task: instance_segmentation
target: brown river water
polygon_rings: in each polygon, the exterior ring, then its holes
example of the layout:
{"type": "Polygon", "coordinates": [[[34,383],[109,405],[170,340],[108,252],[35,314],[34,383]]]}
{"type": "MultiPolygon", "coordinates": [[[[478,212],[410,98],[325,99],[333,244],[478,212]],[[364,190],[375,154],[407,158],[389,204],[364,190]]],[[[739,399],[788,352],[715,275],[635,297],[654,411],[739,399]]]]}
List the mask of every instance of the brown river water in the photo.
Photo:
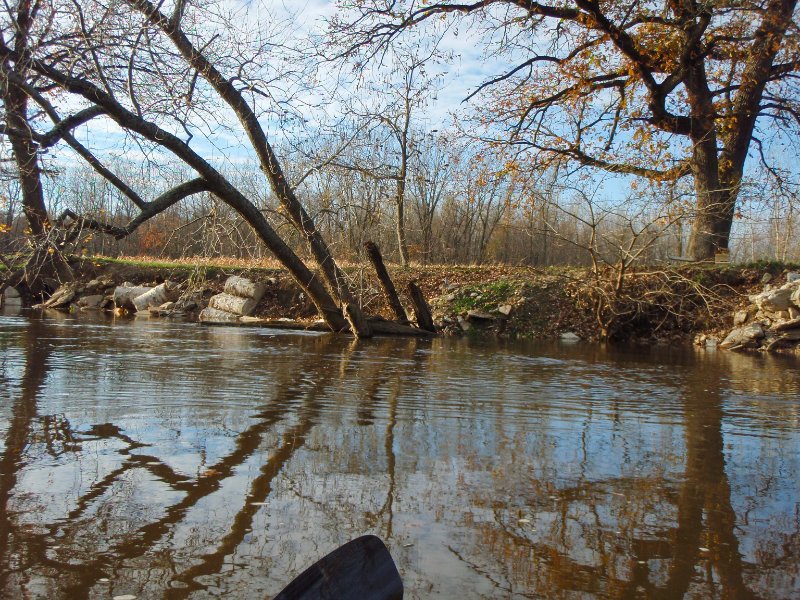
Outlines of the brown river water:
{"type": "Polygon", "coordinates": [[[679,349],[624,349],[582,344],[393,339],[356,342],[343,337],[252,328],[216,328],[143,319],[119,320],[97,316],[0,314],[0,598],[268,598],[299,572],[343,542],[368,532],[384,538],[403,577],[407,598],[800,598],[800,364],[796,359],[679,349]]]}

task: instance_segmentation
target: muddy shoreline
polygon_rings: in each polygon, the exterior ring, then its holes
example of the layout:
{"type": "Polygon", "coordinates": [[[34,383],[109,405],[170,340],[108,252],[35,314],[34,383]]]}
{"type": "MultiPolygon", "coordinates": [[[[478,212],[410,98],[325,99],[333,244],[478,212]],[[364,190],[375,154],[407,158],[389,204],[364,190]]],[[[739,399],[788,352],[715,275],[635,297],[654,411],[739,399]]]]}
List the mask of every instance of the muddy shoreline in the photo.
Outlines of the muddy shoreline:
{"type": "MultiPolygon", "coordinates": [[[[604,338],[603,324],[598,316],[596,299],[603,289],[590,271],[578,268],[540,268],[493,266],[421,266],[389,269],[399,289],[416,280],[431,306],[436,325],[443,335],[491,336],[522,339],[564,339],[594,341],[604,338]]],[[[761,316],[752,311],[752,296],[773,288],[793,272],[792,266],[774,263],[738,266],[683,267],[627,274],[626,289],[631,298],[637,298],[635,304],[618,304],[613,341],[625,343],[677,344],[694,343],[710,347],[722,342],[734,327],[734,316],[748,310],[752,318],[761,316]],[[699,297],[686,302],[687,290],[699,297]]],[[[177,286],[185,304],[176,311],[161,311],[160,316],[193,320],[208,303],[208,299],[221,292],[227,278],[235,274],[265,285],[265,293],[246,322],[321,329],[314,307],[284,269],[276,268],[237,268],[233,266],[162,265],[94,259],[81,261],[74,297],[61,310],[114,309],[107,301],[110,289],[125,284],[152,286],[167,282],[177,286]],[[105,300],[100,307],[80,306],[82,297],[101,295],[105,300]]],[[[362,298],[365,312],[391,320],[390,310],[373,275],[360,267],[346,269],[362,298]]],[[[797,352],[796,346],[772,349],[797,352]]]]}

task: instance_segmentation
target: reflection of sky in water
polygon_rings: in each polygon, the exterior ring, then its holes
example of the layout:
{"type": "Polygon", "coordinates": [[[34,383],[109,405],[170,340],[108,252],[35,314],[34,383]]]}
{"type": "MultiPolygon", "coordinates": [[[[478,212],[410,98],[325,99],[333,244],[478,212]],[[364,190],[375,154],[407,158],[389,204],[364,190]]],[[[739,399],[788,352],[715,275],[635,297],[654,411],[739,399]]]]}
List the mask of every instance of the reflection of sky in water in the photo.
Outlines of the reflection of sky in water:
{"type": "Polygon", "coordinates": [[[463,341],[370,340],[356,345],[346,338],[245,328],[211,328],[153,320],[120,321],[58,316],[30,322],[16,317],[0,317],[0,419],[9,539],[0,541],[4,585],[12,598],[26,591],[58,596],[115,594],[206,598],[228,593],[238,598],[275,592],[303,567],[359,533],[372,532],[386,538],[405,580],[408,597],[483,597],[575,594],[579,597],[617,597],[624,588],[646,597],[674,591],[707,595],[725,572],[766,597],[785,597],[798,576],[800,447],[797,397],[800,376],[794,363],[778,359],[670,349],[618,350],[582,345],[468,343],[463,341]],[[684,562],[691,577],[679,588],[674,576],[684,562]]]}

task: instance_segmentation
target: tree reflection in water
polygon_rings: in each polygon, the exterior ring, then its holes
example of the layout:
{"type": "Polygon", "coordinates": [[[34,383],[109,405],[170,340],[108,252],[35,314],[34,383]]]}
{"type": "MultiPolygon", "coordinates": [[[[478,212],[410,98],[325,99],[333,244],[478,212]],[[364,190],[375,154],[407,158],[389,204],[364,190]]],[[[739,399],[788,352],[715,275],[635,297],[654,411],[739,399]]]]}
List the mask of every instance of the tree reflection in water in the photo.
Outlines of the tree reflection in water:
{"type": "Polygon", "coordinates": [[[0,317],[3,440],[0,468],[0,590],[3,597],[89,598],[128,593],[144,598],[262,597],[274,593],[307,565],[346,540],[371,531],[385,538],[403,574],[408,597],[732,598],[787,597],[798,587],[798,440],[798,403],[785,400],[800,387],[796,371],[781,369],[782,363],[725,355],[622,354],[599,348],[471,346],[446,341],[378,340],[357,343],[331,336],[277,334],[258,330],[210,329],[154,323],[85,322],[62,317],[24,320],[0,317]]]}

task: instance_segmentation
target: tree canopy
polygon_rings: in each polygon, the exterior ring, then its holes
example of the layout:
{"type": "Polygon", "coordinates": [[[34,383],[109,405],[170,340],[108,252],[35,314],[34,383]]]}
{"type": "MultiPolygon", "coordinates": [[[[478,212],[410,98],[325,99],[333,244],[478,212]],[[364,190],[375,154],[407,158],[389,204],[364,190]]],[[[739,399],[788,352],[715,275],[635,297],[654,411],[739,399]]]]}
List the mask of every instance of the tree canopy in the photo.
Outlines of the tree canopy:
{"type": "Polygon", "coordinates": [[[786,134],[794,140],[800,125],[797,80],[799,63],[796,1],[677,0],[622,3],[610,1],[573,0],[544,3],[513,0],[488,0],[472,2],[340,1],[342,12],[332,23],[337,35],[346,40],[348,52],[373,56],[409,29],[450,19],[457,27],[483,30],[486,50],[505,60],[509,67],[483,83],[475,93],[483,97],[476,113],[483,124],[491,127],[519,169],[565,161],[655,180],[674,180],[691,174],[696,194],[693,234],[688,252],[698,259],[711,258],[717,249],[726,249],[747,158],[753,151],[765,162],[767,139],[786,134]]]}

